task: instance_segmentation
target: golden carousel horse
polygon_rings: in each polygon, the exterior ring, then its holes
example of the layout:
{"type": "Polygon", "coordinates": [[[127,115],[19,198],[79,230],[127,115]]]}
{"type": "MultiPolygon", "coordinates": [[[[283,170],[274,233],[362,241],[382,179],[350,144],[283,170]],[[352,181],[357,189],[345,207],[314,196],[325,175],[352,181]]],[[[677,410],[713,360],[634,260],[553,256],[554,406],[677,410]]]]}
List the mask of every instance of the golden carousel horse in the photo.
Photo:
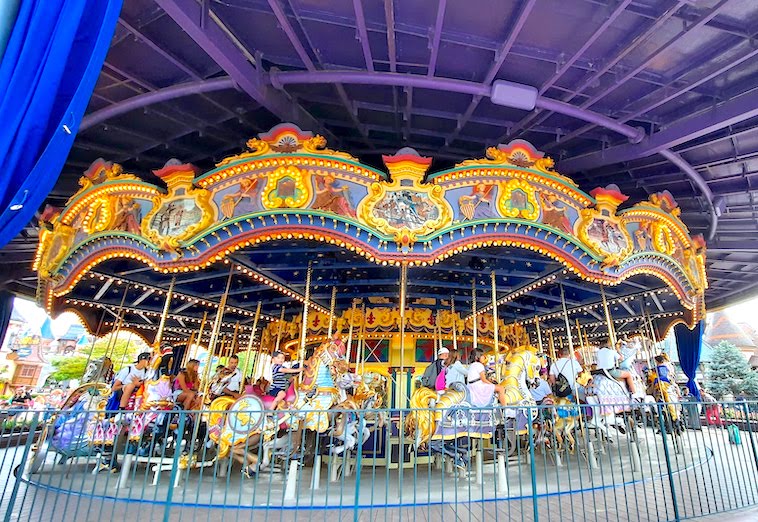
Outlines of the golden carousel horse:
{"type": "Polygon", "coordinates": [[[272,440],[280,428],[286,427],[292,435],[289,439],[291,446],[297,450],[302,429],[323,433],[329,429],[329,409],[338,401],[340,394],[337,383],[347,371],[348,365],[344,357],[346,350],[343,342],[336,337],[321,344],[305,362],[305,369],[298,381],[292,383],[283,402],[278,406],[282,413],[275,413],[273,417],[264,413],[270,407],[273,397],[259,397],[255,395],[245,395],[237,399],[222,396],[211,403],[208,425],[209,438],[218,445],[218,458],[224,458],[230,454],[247,465],[257,462],[257,455],[252,455],[260,443],[272,440]]]}
{"type": "MultiPolygon", "coordinates": [[[[486,439],[493,437],[495,426],[504,422],[495,408],[497,404],[494,394],[489,410],[472,409],[466,386],[458,389],[447,389],[440,397],[435,391],[428,388],[419,388],[413,394],[410,400],[410,405],[413,410],[406,419],[405,428],[409,436],[415,439],[417,447],[422,447],[433,440],[452,440],[464,436],[486,439]]],[[[502,383],[509,406],[535,406],[536,404],[529,391],[528,384],[537,378],[540,366],[540,361],[532,347],[521,347],[507,358],[505,377],[502,383]]],[[[506,417],[517,418],[516,430],[519,434],[526,432],[526,415],[521,408],[513,412],[506,411],[506,417]],[[523,423],[518,423],[520,414],[523,414],[523,423]]]]}

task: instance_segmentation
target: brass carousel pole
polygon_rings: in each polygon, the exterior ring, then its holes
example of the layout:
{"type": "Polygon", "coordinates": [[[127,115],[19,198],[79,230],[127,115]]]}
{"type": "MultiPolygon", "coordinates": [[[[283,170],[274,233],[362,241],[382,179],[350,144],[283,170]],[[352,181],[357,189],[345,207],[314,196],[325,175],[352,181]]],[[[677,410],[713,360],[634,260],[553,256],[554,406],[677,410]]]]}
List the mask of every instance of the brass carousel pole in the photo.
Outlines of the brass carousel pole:
{"type": "MultiPolygon", "coordinates": [[[[365,346],[366,324],[365,319],[360,326],[359,330],[359,334],[356,346],[356,374],[362,374],[363,372],[362,366],[365,366],[365,346]]],[[[362,317],[366,318],[365,317],[366,311],[366,307],[365,302],[362,307],[362,317]]]]}
{"type": "Polygon", "coordinates": [[[332,286],[332,292],[331,296],[330,307],[328,329],[328,339],[332,338],[333,325],[336,302],[336,295],[337,291],[336,286],[332,286]]]}
{"type": "MultiPolygon", "coordinates": [[[[348,336],[348,341],[346,351],[346,359],[349,367],[351,355],[352,348],[353,332],[354,324],[356,309],[356,301],[354,298],[352,305],[349,321],[348,336]]],[[[357,367],[356,372],[357,374],[357,367]]]]}
{"type": "Polygon", "coordinates": [[[124,306],[129,287],[128,283],[125,288],[115,321],[114,322],[114,328],[111,333],[111,337],[108,342],[105,352],[105,356],[110,358],[115,350],[115,344],[119,333],[123,324],[125,312],[124,306]]]}
{"type": "Polygon", "coordinates": [[[499,383],[501,374],[500,369],[500,356],[499,333],[496,286],[496,275],[494,269],[491,273],[492,310],[493,324],[493,330],[495,349],[495,371],[496,379],[499,383]]]}
{"type": "Polygon", "coordinates": [[[452,332],[452,337],[453,349],[457,351],[458,350],[457,335],[457,323],[456,319],[455,310],[454,296],[451,296],[451,310],[452,332]]]}
{"type": "Polygon", "coordinates": [[[604,286],[600,285],[602,304],[604,311],[605,318],[608,331],[611,348],[615,348],[616,342],[616,335],[612,319],[604,290],[604,286]]]}
{"type": "Polygon", "coordinates": [[[584,360],[586,364],[589,359],[588,345],[585,343],[581,333],[581,330],[578,318],[575,320],[577,331],[577,335],[579,340],[581,353],[584,360]]]}
{"type": "Polygon", "coordinates": [[[538,316],[535,316],[534,320],[536,332],[537,334],[538,345],[541,353],[545,353],[544,351],[541,330],[538,316]]]}
{"type": "Polygon", "coordinates": [[[163,336],[163,334],[173,295],[173,291],[175,284],[176,276],[172,276],[172,277],[166,296],[166,298],[155,339],[153,344],[156,351],[160,354],[160,346],[163,336]]]}
{"type": "MultiPolygon", "coordinates": [[[[247,373],[249,366],[251,355],[252,347],[256,332],[259,319],[260,318],[262,302],[259,300],[256,310],[250,335],[247,346],[245,359],[245,363],[243,371],[243,379],[247,379],[247,373]]],[[[253,369],[255,368],[255,364],[253,364],[253,369]]],[[[251,379],[252,382],[252,376],[251,379]]]]}
{"type": "Polygon", "coordinates": [[[305,354],[307,330],[308,312],[310,298],[312,271],[312,263],[309,262],[306,274],[306,280],[305,295],[302,318],[302,322],[299,353],[299,360],[302,365],[305,359],[305,354]]]}
{"type": "Polygon", "coordinates": [[[275,346],[275,351],[280,351],[280,346],[281,340],[283,332],[285,309],[282,305],[280,315],[277,332],[277,336],[275,346]]]}
{"type": "MultiPolygon", "coordinates": [[[[204,313],[198,333],[197,338],[197,342],[195,345],[196,347],[202,344],[202,340],[204,331],[206,325],[208,312],[207,313],[207,309],[204,313]]],[[[197,359],[197,348],[193,348],[191,359],[197,359]]],[[[188,352],[191,348],[191,346],[188,346],[188,352]]]]}
{"type": "Polygon", "coordinates": [[[476,310],[476,305],[477,301],[476,296],[476,277],[472,282],[472,301],[473,335],[473,349],[478,348],[478,330],[476,310]]]}
{"type": "MultiPolygon", "coordinates": [[[[204,374],[203,383],[204,387],[203,392],[203,397],[207,397],[207,394],[210,382],[209,383],[210,370],[212,366],[214,352],[217,344],[227,300],[232,280],[233,272],[233,268],[231,268],[229,274],[224,294],[223,294],[219,304],[208,346],[208,357],[204,374]]],[[[198,422],[195,426],[199,426],[198,422]]]]}
{"type": "MultiPolygon", "coordinates": [[[[407,263],[403,262],[401,266],[400,283],[400,348],[401,353],[400,372],[405,385],[405,332],[407,288],[407,263]]],[[[405,392],[405,386],[403,386],[401,394],[402,400],[402,407],[406,407],[408,399],[407,395],[405,392]]],[[[402,417],[400,426],[403,426],[402,417]]],[[[402,462],[399,468],[402,469],[402,462]]]]}
{"type": "Polygon", "coordinates": [[[555,343],[552,329],[548,329],[549,337],[549,346],[550,356],[552,360],[553,361],[557,360],[556,358],[555,343]]]}
{"type": "MultiPolygon", "coordinates": [[[[565,300],[565,293],[563,285],[560,283],[561,302],[565,325],[566,329],[567,341],[570,353],[570,357],[574,357],[573,339],[571,329],[571,327],[565,300]]],[[[581,413],[579,411],[579,423],[580,431],[584,436],[588,446],[588,462],[591,468],[597,466],[597,463],[594,458],[594,449],[588,433],[585,428],[581,413]]],[[[577,407],[580,407],[579,397],[578,396],[576,379],[577,375],[574,376],[573,394],[577,407]]]]}

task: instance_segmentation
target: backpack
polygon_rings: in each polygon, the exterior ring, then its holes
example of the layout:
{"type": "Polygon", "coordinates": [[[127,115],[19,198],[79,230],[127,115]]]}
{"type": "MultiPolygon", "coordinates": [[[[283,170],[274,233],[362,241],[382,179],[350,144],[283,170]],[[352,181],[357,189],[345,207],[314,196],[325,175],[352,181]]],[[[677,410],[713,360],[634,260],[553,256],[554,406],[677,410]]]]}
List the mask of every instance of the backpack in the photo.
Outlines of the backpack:
{"type": "MultiPolygon", "coordinates": [[[[558,397],[564,398],[572,394],[572,389],[568,379],[564,376],[562,372],[565,367],[566,363],[564,363],[563,369],[559,370],[556,380],[552,388],[553,394],[558,397]]],[[[568,363],[571,360],[567,360],[568,363]]]]}

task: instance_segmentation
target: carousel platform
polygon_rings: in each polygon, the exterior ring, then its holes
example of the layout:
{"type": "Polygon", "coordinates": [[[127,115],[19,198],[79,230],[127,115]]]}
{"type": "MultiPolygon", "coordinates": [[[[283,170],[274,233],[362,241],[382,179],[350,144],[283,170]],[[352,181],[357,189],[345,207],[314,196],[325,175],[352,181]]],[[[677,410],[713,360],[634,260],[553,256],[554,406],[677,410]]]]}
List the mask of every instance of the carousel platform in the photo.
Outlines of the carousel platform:
{"type": "Polygon", "coordinates": [[[468,472],[450,470],[444,463],[438,467],[433,461],[402,470],[363,464],[360,473],[339,474],[336,481],[330,480],[331,466],[325,457],[318,488],[314,488],[314,468],[298,465],[293,499],[288,499],[288,474],[282,471],[261,472],[253,479],[244,478],[237,465],[226,475],[219,465],[184,474],[175,488],[168,474],[163,474],[155,486],[149,464],[132,467],[129,479],[120,486],[118,474],[92,473],[93,461],[71,461],[64,466],[53,466],[50,460],[38,474],[21,476],[19,501],[15,504],[19,515],[41,509],[52,521],[63,511],[77,510],[85,520],[98,519],[97,512],[117,516],[135,511],[185,520],[187,516],[213,520],[235,516],[242,519],[274,516],[282,520],[310,518],[404,519],[408,516],[450,516],[481,520],[495,518],[533,520],[537,509],[540,517],[560,516],[564,520],[672,520],[745,507],[754,503],[758,492],[755,454],[749,440],[738,446],[729,443],[727,430],[708,428],[698,432],[688,431],[681,438],[679,448],[649,428],[640,429],[640,461],[636,471],[632,471],[632,445],[623,436],[613,444],[595,443],[595,461],[590,468],[585,447],[580,440],[575,455],[565,455],[559,466],[549,452],[519,452],[506,462],[506,483],[499,482],[496,462],[484,460],[479,483],[474,458],[468,472]]]}

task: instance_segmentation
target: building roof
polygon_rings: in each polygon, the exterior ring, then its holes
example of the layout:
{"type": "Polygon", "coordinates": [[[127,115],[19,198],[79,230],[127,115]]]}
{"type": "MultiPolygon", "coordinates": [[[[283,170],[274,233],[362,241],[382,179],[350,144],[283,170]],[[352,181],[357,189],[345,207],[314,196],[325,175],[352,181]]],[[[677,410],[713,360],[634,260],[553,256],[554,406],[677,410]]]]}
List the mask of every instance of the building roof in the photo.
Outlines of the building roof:
{"type": "Polygon", "coordinates": [[[725,311],[719,311],[712,314],[709,319],[704,335],[704,339],[709,345],[714,346],[718,345],[721,341],[726,341],[734,345],[743,350],[752,350],[756,348],[756,344],[751,337],[744,331],[742,327],[730,319],[728,315],[725,311]]]}

